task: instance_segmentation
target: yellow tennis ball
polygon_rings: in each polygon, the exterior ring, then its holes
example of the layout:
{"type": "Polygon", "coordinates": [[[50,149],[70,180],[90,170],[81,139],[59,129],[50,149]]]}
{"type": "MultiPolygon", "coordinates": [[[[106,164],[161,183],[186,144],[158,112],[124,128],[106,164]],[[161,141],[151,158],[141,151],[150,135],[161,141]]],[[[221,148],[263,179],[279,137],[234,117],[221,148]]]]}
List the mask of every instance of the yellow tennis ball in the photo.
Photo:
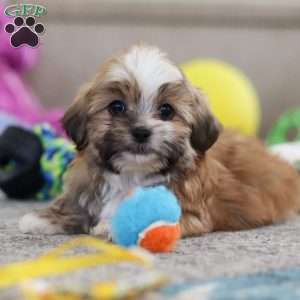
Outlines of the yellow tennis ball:
{"type": "Polygon", "coordinates": [[[236,129],[245,134],[254,135],[258,131],[260,123],[260,108],[258,96],[252,84],[246,76],[246,75],[234,67],[226,63],[216,60],[210,59],[204,60],[196,60],[186,63],[181,66],[183,71],[192,84],[205,92],[208,96],[209,102],[212,110],[215,115],[225,127],[236,129]]]}

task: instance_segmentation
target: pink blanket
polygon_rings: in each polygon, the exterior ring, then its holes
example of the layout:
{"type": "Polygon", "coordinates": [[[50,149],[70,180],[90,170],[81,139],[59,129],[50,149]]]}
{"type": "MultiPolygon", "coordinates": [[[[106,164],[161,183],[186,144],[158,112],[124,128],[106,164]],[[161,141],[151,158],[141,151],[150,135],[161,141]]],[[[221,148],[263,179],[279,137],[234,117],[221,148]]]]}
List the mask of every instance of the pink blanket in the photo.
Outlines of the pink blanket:
{"type": "MultiPolygon", "coordinates": [[[[39,59],[40,48],[31,48],[27,46],[22,46],[19,48],[13,48],[10,44],[10,36],[4,30],[5,25],[13,21],[13,18],[7,18],[4,14],[0,14],[0,111],[12,115],[29,124],[34,124],[44,122],[48,122],[61,133],[63,132],[60,124],[60,120],[63,114],[62,109],[45,110],[42,106],[29,87],[25,82],[23,77],[26,72],[32,69],[39,59]]],[[[3,8],[0,4],[0,12],[4,11],[3,8]]]]}

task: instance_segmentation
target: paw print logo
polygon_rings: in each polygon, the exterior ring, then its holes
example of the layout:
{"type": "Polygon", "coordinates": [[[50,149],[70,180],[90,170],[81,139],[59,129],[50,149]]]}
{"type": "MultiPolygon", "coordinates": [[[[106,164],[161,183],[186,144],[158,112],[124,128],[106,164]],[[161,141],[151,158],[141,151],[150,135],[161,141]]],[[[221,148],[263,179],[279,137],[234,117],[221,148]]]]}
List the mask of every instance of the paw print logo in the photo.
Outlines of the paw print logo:
{"type": "Polygon", "coordinates": [[[39,35],[43,34],[45,30],[44,25],[40,23],[36,23],[34,17],[30,16],[28,17],[27,17],[25,21],[22,17],[16,17],[14,20],[14,24],[10,23],[8,23],[5,27],[5,31],[10,34],[11,34],[10,41],[11,39],[11,45],[16,48],[21,46],[23,45],[27,45],[31,47],[35,47],[38,46],[39,42],[39,35]]]}

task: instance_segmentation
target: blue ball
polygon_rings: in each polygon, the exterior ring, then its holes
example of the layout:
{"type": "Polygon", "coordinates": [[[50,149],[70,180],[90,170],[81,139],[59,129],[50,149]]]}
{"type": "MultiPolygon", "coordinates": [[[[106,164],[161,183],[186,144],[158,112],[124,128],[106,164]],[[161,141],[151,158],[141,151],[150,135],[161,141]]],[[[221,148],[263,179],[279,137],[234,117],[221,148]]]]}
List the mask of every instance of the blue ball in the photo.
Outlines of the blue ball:
{"type": "Polygon", "coordinates": [[[169,223],[177,223],[181,216],[181,210],[176,197],[170,190],[163,186],[156,186],[154,187],[140,187],[135,190],[133,195],[124,199],[117,210],[115,215],[112,220],[112,233],[113,241],[118,244],[127,247],[137,245],[139,234],[154,222],[163,221],[169,223]]]}

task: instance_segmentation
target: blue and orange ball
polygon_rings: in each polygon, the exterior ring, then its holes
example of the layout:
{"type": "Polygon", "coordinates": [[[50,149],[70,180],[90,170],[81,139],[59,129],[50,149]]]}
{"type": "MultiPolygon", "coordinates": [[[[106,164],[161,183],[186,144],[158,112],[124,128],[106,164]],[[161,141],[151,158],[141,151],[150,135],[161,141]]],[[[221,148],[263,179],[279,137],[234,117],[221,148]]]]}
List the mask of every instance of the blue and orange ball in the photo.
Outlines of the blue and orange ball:
{"type": "Polygon", "coordinates": [[[141,187],[137,189],[121,203],[112,221],[112,231],[113,241],[118,244],[125,247],[136,246],[140,246],[154,253],[163,252],[168,252],[172,251],[181,235],[180,230],[179,222],[181,215],[181,209],[175,195],[164,186],[158,186],[154,187],[141,187]]]}

